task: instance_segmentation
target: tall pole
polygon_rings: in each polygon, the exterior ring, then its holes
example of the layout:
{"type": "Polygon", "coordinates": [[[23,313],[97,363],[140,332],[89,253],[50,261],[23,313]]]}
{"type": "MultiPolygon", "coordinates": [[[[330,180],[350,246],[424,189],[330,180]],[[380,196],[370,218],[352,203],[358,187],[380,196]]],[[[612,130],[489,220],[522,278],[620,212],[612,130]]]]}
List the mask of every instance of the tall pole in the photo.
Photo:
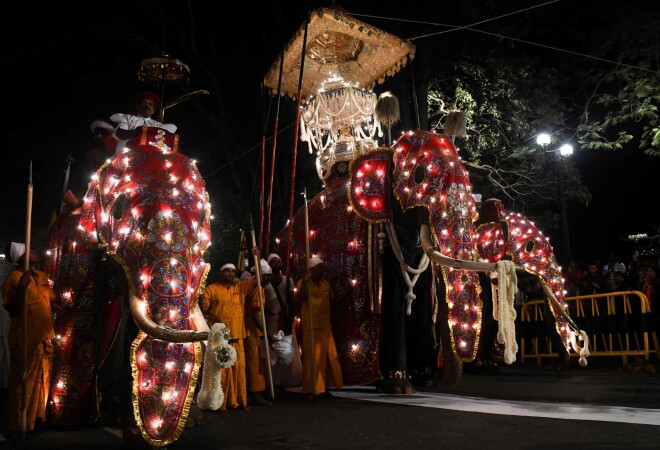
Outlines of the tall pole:
{"type": "Polygon", "coordinates": [[[273,141],[271,161],[270,183],[267,206],[267,217],[265,237],[265,250],[264,254],[270,254],[270,235],[271,215],[272,203],[273,185],[275,165],[276,150],[278,129],[281,94],[281,85],[283,73],[284,57],[284,52],[281,53],[280,68],[278,80],[277,99],[277,103],[273,135],[273,141]]]}
{"type": "Polygon", "coordinates": [[[301,59],[299,77],[297,102],[296,113],[296,118],[294,128],[294,134],[292,162],[290,188],[289,209],[286,252],[285,256],[287,260],[286,273],[291,275],[291,257],[290,253],[293,230],[293,220],[294,198],[296,164],[297,154],[300,113],[302,98],[302,91],[304,67],[309,18],[305,20],[305,26],[303,42],[301,53],[301,59]]]}
{"type": "Polygon", "coordinates": [[[559,151],[557,151],[556,158],[556,173],[558,188],[559,201],[560,205],[561,221],[562,243],[565,267],[567,267],[572,258],[570,240],[568,225],[563,182],[562,163],[561,157],[559,151]]]}
{"type": "Polygon", "coordinates": [[[66,204],[64,200],[63,199],[68,189],[70,174],[71,163],[75,161],[70,153],[66,159],[67,167],[65,173],[65,177],[63,185],[62,195],[62,199],[60,209],[60,214],[63,213],[66,204]]]}
{"type": "MultiPolygon", "coordinates": [[[[23,330],[22,355],[22,374],[21,397],[21,424],[22,438],[26,439],[27,417],[27,400],[26,396],[27,380],[27,361],[28,357],[27,352],[28,307],[28,286],[26,286],[24,295],[22,313],[23,330]]],[[[33,194],[32,173],[32,161],[30,161],[29,172],[29,180],[27,190],[26,221],[25,236],[24,273],[29,273],[30,269],[31,221],[32,199],[33,194]]]]}
{"type": "Polygon", "coordinates": [[[264,128],[264,134],[262,135],[261,154],[261,184],[260,207],[260,217],[259,244],[259,248],[263,250],[264,223],[264,216],[265,218],[264,209],[265,183],[265,169],[266,159],[265,155],[266,151],[266,136],[265,125],[264,128]]]}
{"type": "MultiPolygon", "coordinates": [[[[311,355],[312,368],[312,372],[313,394],[316,394],[316,371],[315,350],[314,337],[313,314],[313,308],[311,299],[310,278],[307,282],[306,291],[307,289],[307,300],[309,316],[309,331],[311,355]]],[[[303,192],[304,202],[305,239],[306,261],[306,269],[308,273],[311,270],[310,265],[310,261],[311,255],[310,251],[309,226],[308,212],[306,190],[305,188],[303,192]]]]}
{"type": "MultiPolygon", "coordinates": [[[[253,255],[255,263],[255,273],[259,298],[260,304],[262,326],[264,333],[264,338],[266,353],[266,364],[268,367],[269,390],[271,399],[274,399],[274,390],[270,355],[268,334],[265,319],[265,312],[263,294],[261,282],[261,265],[258,255],[253,255]]],[[[249,218],[250,222],[250,228],[253,248],[256,248],[256,239],[251,213],[249,218]]]]}

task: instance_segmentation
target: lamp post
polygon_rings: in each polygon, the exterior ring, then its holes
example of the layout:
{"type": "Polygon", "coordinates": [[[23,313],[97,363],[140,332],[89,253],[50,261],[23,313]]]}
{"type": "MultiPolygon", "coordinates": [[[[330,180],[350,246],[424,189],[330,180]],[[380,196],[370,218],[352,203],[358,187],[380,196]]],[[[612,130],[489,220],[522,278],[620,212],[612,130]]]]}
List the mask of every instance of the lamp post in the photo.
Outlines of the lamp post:
{"type": "MultiPolygon", "coordinates": [[[[573,147],[569,144],[564,144],[560,148],[553,150],[549,150],[555,155],[555,172],[557,181],[561,220],[562,248],[565,261],[567,265],[572,258],[570,239],[568,228],[567,216],[562,171],[562,158],[572,155],[573,151],[573,147]]],[[[545,133],[540,133],[537,138],[537,144],[541,145],[545,150],[551,141],[550,136],[545,133]]]]}

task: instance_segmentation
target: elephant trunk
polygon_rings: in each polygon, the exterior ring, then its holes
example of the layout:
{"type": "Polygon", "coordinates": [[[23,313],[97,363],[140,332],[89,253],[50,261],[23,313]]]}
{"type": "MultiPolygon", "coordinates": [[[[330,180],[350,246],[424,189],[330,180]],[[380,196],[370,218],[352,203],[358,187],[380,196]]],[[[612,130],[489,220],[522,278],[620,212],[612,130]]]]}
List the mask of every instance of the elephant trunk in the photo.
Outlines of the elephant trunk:
{"type": "Polygon", "coordinates": [[[179,330],[157,325],[148,315],[146,310],[145,303],[137,296],[131,295],[130,302],[130,307],[133,318],[140,330],[155,339],[173,343],[186,343],[190,342],[203,341],[208,339],[209,331],[185,330],[179,330]]]}
{"type": "Polygon", "coordinates": [[[450,267],[456,269],[473,271],[490,272],[497,271],[498,267],[496,263],[488,263],[456,259],[446,256],[435,250],[429,227],[427,224],[422,224],[420,230],[420,237],[422,248],[431,260],[443,266],[450,267]]]}

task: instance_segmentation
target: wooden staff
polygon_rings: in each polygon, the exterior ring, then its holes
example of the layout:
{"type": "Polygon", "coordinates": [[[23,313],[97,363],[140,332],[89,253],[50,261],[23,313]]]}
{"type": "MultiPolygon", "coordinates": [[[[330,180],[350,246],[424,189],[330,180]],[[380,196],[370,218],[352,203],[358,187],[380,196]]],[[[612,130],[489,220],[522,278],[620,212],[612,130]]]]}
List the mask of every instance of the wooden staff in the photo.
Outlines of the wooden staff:
{"type": "MultiPolygon", "coordinates": [[[[68,189],[69,180],[70,176],[70,169],[71,165],[74,160],[71,153],[66,159],[67,167],[65,173],[65,177],[63,185],[61,205],[60,208],[60,214],[62,214],[66,205],[65,201],[63,199],[68,189]]],[[[31,173],[30,176],[31,178],[31,173]]]]}
{"type": "Polygon", "coordinates": [[[297,152],[300,115],[302,98],[302,93],[304,66],[308,29],[309,17],[305,22],[305,26],[303,42],[301,53],[301,60],[299,76],[298,91],[297,99],[296,116],[294,128],[294,133],[291,178],[289,205],[288,228],[288,232],[286,250],[286,254],[287,264],[285,273],[291,274],[291,262],[290,251],[293,232],[293,217],[294,199],[295,179],[297,152]]]}
{"type": "MultiPolygon", "coordinates": [[[[27,399],[26,395],[27,381],[27,344],[28,310],[28,286],[26,286],[24,294],[22,316],[23,325],[22,366],[21,404],[21,424],[22,438],[26,439],[27,417],[27,399]]],[[[31,212],[32,208],[33,185],[32,184],[32,161],[30,161],[29,178],[27,193],[26,219],[25,238],[24,273],[29,273],[30,269],[31,212]]]]}
{"type": "Polygon", "coordinates": [[[274,177],[276,150],[279,119],[281,85],[283,73],[284,57],[284,52],[282,52],[281,57],[277,93],[277,102],[273,135],[273,141],[271,161],[270,184],[268,196],[267,209],[265,239],[265,250],[264,254],[268,255],[270,252],[270,229],[271,221],[272,199],[274,177]]]}
{"type": "Polygon", "coordinates": [[[265,169],[266,159],[265,155],[266,151],[266,129],[265,131],[266,126],[264,124],[264,134],[262,135],[261,154],[261,184],[260,207],[260,217],[259,248],[263,249],[264,227],[264,221],[265,213],[264,215],[265,191],[265,169]]]}
{"type": "Polygon", "coordinates": [[[247,245],[245,233],[244,229],[241,229],[240,244],[239,257],[238,255],[237,267],[240,272],[241,273],[247,269],[246,265],[247,251],[247,245]]]}
{"type": "MultiPolygon", "coordinates": [[[[265,342],[266,352],[266,360],[268,368],[269,382],[269,390],[271,398],[274,400],[274,391],[269,346],[269,342],[267,329],[265,319],[265,314],[263,294],[261,284],[261,265],[258,255],[253,255],[255,262],[255,274],[260,302],[261,316],[265,342]]],[[[256,248],[256,239],[251,214],[250,215],[250,229],[253,248],[256,248]]]]}
{"type": "MultiPolygon", "coordinates": [[[[316,374],[315,351],[314,343],[313,320],[313,311],[311,298],[310,280],[307,281],[307,299],[309,315],[309,321],[310,327],[309,331],[312,355],[312,370],[313,394],[316,394],[316,374]]],[[[310,253],[309,230],[308,209],[307,205],[306,188],[303,192],[304,202],[305,230],[306,262],[306,269],[309,273],[311,269],[310,264],[310,253]]]]}

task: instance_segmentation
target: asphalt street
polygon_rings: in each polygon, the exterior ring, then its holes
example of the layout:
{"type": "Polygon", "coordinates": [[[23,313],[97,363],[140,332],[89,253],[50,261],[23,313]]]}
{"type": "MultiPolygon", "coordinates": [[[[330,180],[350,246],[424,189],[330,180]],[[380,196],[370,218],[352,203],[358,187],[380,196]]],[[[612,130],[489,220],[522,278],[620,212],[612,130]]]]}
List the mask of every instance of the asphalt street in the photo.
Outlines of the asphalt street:
{"type": "MultiPolygon", "coordinates": [[[[418,387],[415,394],[395,396],[380,394],[371,386],[349,386],[334,392],[335,398],[306,402],[299,390],[291,389],[271,407],[252,407],[246,411],[206,412],[201,426],[185,430],[180,439],[166,448],[171,449],[359,449],[368,448],[391,449],[411,448],[512,449],[660,449],[660,372],[654,373],[626,371],[615,361],[609,363],[591,358],[589,367],[581,368],[574,359],[565,371],[556,373],[550,365],[539,368],[532,364],[499,365],[496,372],[466,372],[457,388],[418,387]]],[[[95,425],[72,429],[55,429],[38,432],[25,440],[13,438],[0,441],[0,449],[84,449],[105,450],[123,448],[120,427],[95,425]]],[[[0,430],[6,436],[6,392],[4,392],[0,430]]]]}

